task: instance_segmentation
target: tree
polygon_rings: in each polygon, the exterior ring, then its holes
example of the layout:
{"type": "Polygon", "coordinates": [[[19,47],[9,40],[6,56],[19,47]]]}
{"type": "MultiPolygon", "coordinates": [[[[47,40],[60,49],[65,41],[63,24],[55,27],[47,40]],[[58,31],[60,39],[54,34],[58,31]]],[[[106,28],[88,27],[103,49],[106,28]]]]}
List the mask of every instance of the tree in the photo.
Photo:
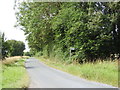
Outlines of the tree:
{"type": "Polygon", "coordinates": [[[31,56],[33,55],[29,52],[24,52],[24,56],[31,56]]]}
{"type": "Polygon", "coordinates": [[[5,34],[4,33],[0,33],[0,59],[4,60],[5,58],[6,56],[7,58],[7,54],[8,46],[5,40],[5,34]]]}
{"type": "Polygon", "coordinates": [[[74,57],[73,55],[73,59],[76,59],[81,62],[86,61],[94,61],[98,59],[99,58],[104,59],[109,57],[111,53],[115,54],[115,53],[119,54],[120,52],[119,44],[120,38],[120,29],[119,25],[120,19],[120,14],[118,13],[120,10],[120,2],[111,3],[107,2],[73,2],[69,3],[69,2],[62,3],[58,2],[54,3],[49,2],[47,3],[42,2],[30,3],[23,2],[18,6],[19,12],[16,13],[17,18],[18,22],[18,26],[22,26],[23,31],[24,31],[27,36],[27,38],[29,46],[34,53],[41,52],[45,55],[49,57],[54,57],[59,56],[59,58],[63,58],[60,60],[68,60],[65,58],[69,58],[69,51],[70,47],[72,47],[76,48],[76,51],[74,57]]]}
{"type": "Polygon", "coordinates": [[[25,46],[23,42],[21,41],[11,40],[7,40],[6,43],[7,43],[9,48],[8,51],[8,55],[11,56],[22,56],[23,54],[24,49],[25,51],[25,46]]]}

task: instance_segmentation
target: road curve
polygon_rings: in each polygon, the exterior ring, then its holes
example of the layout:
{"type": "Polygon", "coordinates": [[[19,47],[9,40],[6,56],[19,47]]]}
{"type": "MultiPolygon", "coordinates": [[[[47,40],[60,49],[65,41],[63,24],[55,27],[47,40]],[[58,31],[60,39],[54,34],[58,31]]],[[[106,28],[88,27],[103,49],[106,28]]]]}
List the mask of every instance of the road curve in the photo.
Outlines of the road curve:
{"type": "Polygon", "coordinates": [[[38,60],[34,58],[31,58],[27,59],[25,64],[26,68],[26,70],[27,70],[30,77],[30,83],[29,88],[115,88],[109,85],[99,83],[91,81],[86,80],[72,75],[62,71],[52,68],[44,64],[38,60]]]}

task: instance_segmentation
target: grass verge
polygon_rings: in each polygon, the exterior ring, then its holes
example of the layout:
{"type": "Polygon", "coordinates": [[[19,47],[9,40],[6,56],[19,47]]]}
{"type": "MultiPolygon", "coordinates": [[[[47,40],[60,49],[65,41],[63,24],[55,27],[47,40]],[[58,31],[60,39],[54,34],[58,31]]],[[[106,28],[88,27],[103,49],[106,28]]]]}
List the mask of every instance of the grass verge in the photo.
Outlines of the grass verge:
{"type": "Polygon", "coordinates": [[[2,62],[0,60],[0,90],[2,89],[2,62]]]}
{"type": "Polygon", "coordinates": [[[76,76],[84,78],[90,80],[103,83],[108,84],[113,86],[118,87],[118,63],[117,61],[115,62],[106,61],[102,62],[98,62],[94,64],[93,63],[79,64],[67,64],[53,60],[42,58],[44,57],[39,57],[38,59],[49,66],[50,66],[57,69],[67,72],[76,76]]]}
{"type": "Polygon", "coordinates": [[[24,66],[25,59],[24,58],[26,57],[18,57],[20,58],[16,57],[18,58],[13,57],[15,58],[10,58],[5,60],[5,61],[2,62],[2,88],[24,88],[28,87],[29,83],[29,79],[28,75],[24,66]]]}

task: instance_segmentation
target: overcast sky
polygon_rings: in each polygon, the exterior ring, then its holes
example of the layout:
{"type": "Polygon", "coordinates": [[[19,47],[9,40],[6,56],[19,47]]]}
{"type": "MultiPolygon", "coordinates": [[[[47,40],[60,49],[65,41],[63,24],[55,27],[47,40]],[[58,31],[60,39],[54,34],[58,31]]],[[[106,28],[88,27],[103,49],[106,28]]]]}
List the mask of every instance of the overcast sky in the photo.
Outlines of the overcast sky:
{"type": "Polygon", "coordinates": [[[14,27],[15,23],[16,23],[15,12],[13,8],[14,6],[14,0],[1,0],[0,5],[0,32],[4,32],[5,33],[5,37],[9,40],[12,39],[22,41],[24,42],[26,46],[26,50],[24,51],[29,51],[29,49],[26,41],[25,40],[24,32],[23,31],[19,29],[14,27]]]}

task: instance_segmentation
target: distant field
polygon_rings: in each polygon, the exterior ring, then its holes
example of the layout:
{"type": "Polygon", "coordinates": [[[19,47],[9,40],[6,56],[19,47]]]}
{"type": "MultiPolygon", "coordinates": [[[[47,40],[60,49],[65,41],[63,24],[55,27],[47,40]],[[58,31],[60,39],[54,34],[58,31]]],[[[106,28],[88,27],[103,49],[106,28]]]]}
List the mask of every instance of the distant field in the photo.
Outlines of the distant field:
{"type": "Polygon", "coordinates": [[[102,62],[98,62],[94,64],[90,63],[83,64],[79,65],[81,64],[67,64],[52,60],[46,59],[45,59],[42,57],[39,58],[39,59],[46,64],[57,69],[70,73],[79,77],[80,77],[90,80],[99,82],[107,84],[118,87],[118,63],[117,61],[113,62],[107,61],[102,62]]]}
{"type": "Polygon", "coordinates": [[[2,66],[2,77],[1,75],[2,79],[2,88],[23,88],[27,87],[29,83],[29,79],[28,75],[24,66],[24,65],[25,60],[23,59],[28,57],[11,57],[13,58],[8,58],[4,61],[1,63],[3,63],[2,66]]]}

